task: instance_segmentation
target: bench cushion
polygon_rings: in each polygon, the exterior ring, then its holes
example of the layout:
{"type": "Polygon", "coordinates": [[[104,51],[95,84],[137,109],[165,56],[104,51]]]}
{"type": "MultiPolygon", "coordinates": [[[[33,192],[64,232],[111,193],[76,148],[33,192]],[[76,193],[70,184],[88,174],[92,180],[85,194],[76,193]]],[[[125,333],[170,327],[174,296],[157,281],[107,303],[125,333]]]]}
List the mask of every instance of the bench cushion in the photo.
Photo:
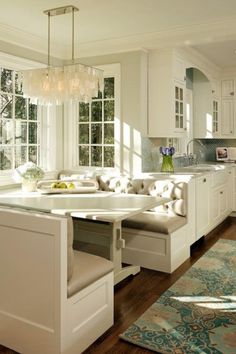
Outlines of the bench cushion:
{"type": "Polygon", "coordinates": [[[147,211],[135,216],[131,217],[127,219],[122,222],[122,227],[132,228],[133,229],[144,230],[158,233],[169,234],[173,232],[183,226],[187,223],[187,218],[180,216],[176,215],[158,214],[151,211],[147,211]]]}
{"type": "Polygon", "coordinates": [[[74,251],[74,266],[72,278],[69,281],[67,287],[67,293],[68,297],[70,297],[82,289],[86,287],[96,281],[100,278],[109,273],[113,270],[113,263],[106,259],[101,257],[78,251],[74,251]]]}

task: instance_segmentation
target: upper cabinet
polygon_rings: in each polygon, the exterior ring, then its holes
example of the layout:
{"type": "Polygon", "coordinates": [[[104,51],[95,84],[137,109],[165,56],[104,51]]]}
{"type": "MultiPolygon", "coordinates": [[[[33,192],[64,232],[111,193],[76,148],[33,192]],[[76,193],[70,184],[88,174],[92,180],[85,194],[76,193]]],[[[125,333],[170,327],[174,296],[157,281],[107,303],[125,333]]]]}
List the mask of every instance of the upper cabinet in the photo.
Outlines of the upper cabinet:
{"type": "Polygon", "coordinates": [[[148,137],[181,137],[186,135],[185,101],[185,67],[183,59],[177,55],[174,51],[167,51],[163,52],[157,51],[151,51],[149,57],[149,68],[148,91],[148,137]]]}
{"type": "Polygon", "coordinates": [[[222,116],[221,133],[222,137],[229,138],[234,137],[236,133],[235,131],[234,124],[234,115],[235,105],[234,100],[235,102],[234,93],[234,79],[228,79],[226,80],[222,80],[221,84],[222,90],[222,98],[221,102],[222,108],[222,112],[221,110],[222,116]]]}
{"type": "Polygon", "coordinates": [[[234,80],[232,79],[228,79],[226,80],[222,80],[222,99],[232,99],[234,96],[234,80]]]}

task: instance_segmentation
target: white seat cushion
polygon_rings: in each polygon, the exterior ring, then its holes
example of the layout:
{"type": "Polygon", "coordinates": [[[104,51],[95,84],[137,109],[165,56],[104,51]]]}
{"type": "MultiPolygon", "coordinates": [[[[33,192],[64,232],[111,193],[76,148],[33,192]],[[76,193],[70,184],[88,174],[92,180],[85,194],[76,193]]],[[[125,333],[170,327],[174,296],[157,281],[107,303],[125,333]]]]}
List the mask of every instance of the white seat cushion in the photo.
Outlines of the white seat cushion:
{"type": "Polygon", "coordinates": [[[176,230],[183,226],[187,223],[187,219],[188,218],[176,215],[160,214],[150,211],[152,212],[144,212],[140,214],[134,216],[127,219],[122,222],[122,226],[125,227],[135,229],[148,231],[165,234],[170,234],[176,230]]]}
{"type": "Polygon", "coordinates": [[[74,251],[74,265],[73,274],[71,278],[68,283],[67,290],[67,294],[69,298],[76,293],[110,272],[113,271],[113,263],[106,259],[101,257],[78,251],[74,251]]]}

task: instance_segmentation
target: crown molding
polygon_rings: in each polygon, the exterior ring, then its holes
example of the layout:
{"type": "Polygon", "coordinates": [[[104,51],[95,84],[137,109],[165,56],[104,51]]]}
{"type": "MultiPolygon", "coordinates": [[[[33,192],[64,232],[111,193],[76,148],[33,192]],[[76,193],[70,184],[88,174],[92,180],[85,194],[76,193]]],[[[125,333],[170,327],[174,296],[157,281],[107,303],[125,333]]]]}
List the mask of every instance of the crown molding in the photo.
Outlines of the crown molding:
{"type": "Polygon", "coordinates": [[[0,53],[0,66],[2,66],[9,69],[16,70],[23,70],[41,68],[45,67],[45,65],[41,63],[37,62],[31,60],[18,57],[12,55],[7,53],[1,52],[0,53]]]}
{"type": "MultiPolygon", "coordinates": [[[[36,36],[24,31],[8,26],[4,24],[0,24],[0,40],[18,46],[39,52],[45,54],[47,54],[47,40],[46,40],[41,37],[36,36]]],[[[56,45],[56,46],[52,48],[52,55],[59,58],[63,58],[64,54],[64,46],[59,44],[56,45]]]]}
{"type": "MultiPolygon", "coordinates": [[[[142,48],[146,50],[170,47],[191,46],[198,44],[218,42],[235,38],[236,34],[236,16],[231,17],[206,23],[197,24],[184,26],[180,26],[166,30],[117,38],[113,38],[96,41],[75,44],[76,57],[85,57],[103,55],[122,52],[138,50],[142,48]]],[[[7,42],[46,54],[47,52],[47,41],[42,38],[17,29],[6,25],[0,24],[0,39],[7,42]]],[[[70,55],[71,49],[70,45],[63,45],[58,43],[52,45],[52,55],[58,58],[65,60],[70,59],[70,55]]]]}
{"type": "Polygon", "coordinates": [[[204,23],[196,25],[191,25],[173,28],[169,30],[155,32],[119,38],[116,38],[79,44],[79,57],[93,56],[98,55],[103,55],[127,51],[139,50],[140,48],[151,49],[192,46],[198,44],[218,42],[235,38],[236,34],[236,16],[208,23],[204,23]]]}

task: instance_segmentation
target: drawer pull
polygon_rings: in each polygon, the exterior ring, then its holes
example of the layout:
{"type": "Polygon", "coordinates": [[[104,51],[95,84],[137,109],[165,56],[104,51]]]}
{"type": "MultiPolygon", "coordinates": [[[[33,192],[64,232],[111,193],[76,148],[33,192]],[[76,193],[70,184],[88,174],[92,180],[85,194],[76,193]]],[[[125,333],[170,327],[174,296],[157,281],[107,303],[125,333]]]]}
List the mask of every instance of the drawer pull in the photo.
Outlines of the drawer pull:
{"type": "Polygon", "coordinates": [[[206,182],[206,178],[204,178],[203,181],[204,184],[206,182]]]}

